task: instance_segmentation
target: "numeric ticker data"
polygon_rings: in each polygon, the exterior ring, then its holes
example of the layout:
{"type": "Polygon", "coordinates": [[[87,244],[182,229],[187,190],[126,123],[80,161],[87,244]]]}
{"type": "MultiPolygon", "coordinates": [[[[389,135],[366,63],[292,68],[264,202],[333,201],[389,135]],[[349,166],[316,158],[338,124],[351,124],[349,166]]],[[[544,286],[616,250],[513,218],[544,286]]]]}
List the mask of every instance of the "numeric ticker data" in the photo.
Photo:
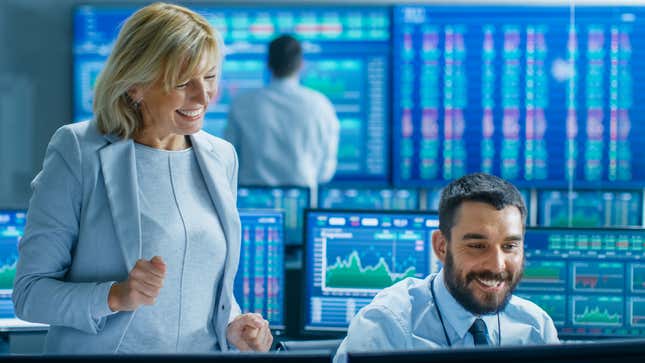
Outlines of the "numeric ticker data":
{"type": "Polygon", "coordinates": [[[569,7],[439,6],[399,6],[394,8],[393,55],[393,94],[394,184],[401,187],[440,184],[468,173],[480,171],[496,174],[516,184],[534,187],[564,187],[570,182],[577,186],[641,187],[645,179],[645,159],[638,157],[639,148],[645,141],[645,123],[636,119],[645,112],[645,93],[635,91],[634,86],[644,81],[642,71],[645,58],[645,9],[636,7],[618,8],[576,7],[575,26],[570,25],[569,7]]]}

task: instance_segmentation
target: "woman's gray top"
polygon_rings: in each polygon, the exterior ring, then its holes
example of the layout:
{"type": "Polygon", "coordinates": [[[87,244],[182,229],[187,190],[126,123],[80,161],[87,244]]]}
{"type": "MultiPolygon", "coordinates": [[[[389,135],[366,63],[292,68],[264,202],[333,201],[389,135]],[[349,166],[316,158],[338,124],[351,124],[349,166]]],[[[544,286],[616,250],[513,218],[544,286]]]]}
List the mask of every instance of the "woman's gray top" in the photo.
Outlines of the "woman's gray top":
{"type": "Polygon", "coordinates": [[[118,353],[205,352],[215,350],[217,341],[211,319],[226,255],[226,243],[220,221],[205,184],[192,148],[180,151],[168,151],[135,144],[135,149],[141,213],[142,257],[149,260],[156,255],[161,256],[166,264],[166,275],[163,286],[154,305],[139,307],[119,346],[118,353]]]}

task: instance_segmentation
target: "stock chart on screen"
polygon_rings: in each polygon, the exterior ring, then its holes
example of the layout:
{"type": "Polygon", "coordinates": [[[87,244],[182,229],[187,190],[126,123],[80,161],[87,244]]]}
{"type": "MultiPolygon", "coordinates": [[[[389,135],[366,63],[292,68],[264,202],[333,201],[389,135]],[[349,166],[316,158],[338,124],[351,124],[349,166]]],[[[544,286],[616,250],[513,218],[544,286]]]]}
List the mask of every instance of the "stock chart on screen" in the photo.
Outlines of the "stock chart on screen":
{"type": "Polygon", "coordinates": [[[381,211],[377,212],[330,210],[308,210],[306,214],[305,270],[304,308],[305,312],[304,329],[311,331],[342,331],[346,329],[351,319],[361,308],[369,303],[378,291],[408,277],[425,278],[430,272],[439,270],[439,262],[433,257],[431,247],[431,233],[438,227],[438,218],[434,213],[425,212],[381,211]]]}
{"type": "Polygon", "coordinates": [[[515,293],[538,304],[552,317],[561,337],[582,338],[607,337],[635,337],[645,335],[645,248],[645,230],[639,229],[550,228],[528,228],[525,238],[526,265],[524,275],[515,293]]]}
{"type": "Polygon", "coordinates": [[[481,171],[496,174],[518,185],[542,188],[566,187],[570,182],[577,186],[599,187],[611,183],[611,188],[639,188],[645,180],[645,159],[638,157],[638,148],[645,140],[645,123],[636,120],[645,110],[645,92],[635,92],[635,86],[644,81],[642,72],[645,50],[642,43],[645,38],[645,7],[576,7],[575,26],[570,26],[569,7],[533,7],[397,6],[393,16],[393,181],[396,186],[405,187],[440,184],[471,172],[481,171]]]}
{"type": "Polygon", "coordinates": [[[419,191],[415,189],[372,188],[361,188],[323,187],[319,187],[318,208],[333,209],[359,209],[382,210],[414,210],[419,209],[419,191]]]}
{"type": "Polygon", "coordinates": [[[539,216],[538,225],[544,226],[563,227],[569,226],[576,227],[642,226],[643,209],[642,191],[580,191],[570,192],[563,190],[544,190],[539,192],[539,216]]]}
{"type": "MultiPolygon", "coordinates": [[[[239,93],[262,87],[270,78],[266,64],[266,47],[273,38],[281,34],[290,33],[302,42],[305,60],[301,79],[302,83],[325,94],[333,104],[341,125],[336,180],[350,180],[383,181],[389,180],[390,130],[389,115],[390,9],[383,7],[266,7],[262,8],[201,6],[193,9],[205,17],[222,35],[226,49],[219,92],[206,112],[203,129],[217,136],[221,136],[225,127],[230,102],[239,93]]],[[[92,118],[92,93],[96,80],[113,46],[122,22],[137,9],[133,8],[98,6],[79,6],[74,13],[74,121],[80,121],[92,118]]]]}
{"type": "Polygon", "coordinates": [[[283,212],[263,210],[250,210],[240,209],[240,216],[242,227],[242,240],[239,265],[234,286],[235,297],[243,312],[252,312],[259,313],[267,320],[273,329],[285,329],[284,300],[284,238],[283,229],[284,223],[283,212]]]}
{"type": "Polygon", "coordinates": [[[310,189],[303,187],[273,187],[251,186],[240,186],[238,189],[238,208],[255,209],[272,209],[283,210],[285,213],[285,240],[286,244],[301,244],[303,239],[304,210],[310,206],[310,189]]]}
{"type": "Polygon", "coordinates": [[[16,318],[14,311],[12,300],[13,281],[15,277],[18,257],[18,244],[24,233],[24,229],[26,220],[26,210],[0,210],[0,331],[19,329],[40,329],[43,325],[25,322],[16,318]]]}

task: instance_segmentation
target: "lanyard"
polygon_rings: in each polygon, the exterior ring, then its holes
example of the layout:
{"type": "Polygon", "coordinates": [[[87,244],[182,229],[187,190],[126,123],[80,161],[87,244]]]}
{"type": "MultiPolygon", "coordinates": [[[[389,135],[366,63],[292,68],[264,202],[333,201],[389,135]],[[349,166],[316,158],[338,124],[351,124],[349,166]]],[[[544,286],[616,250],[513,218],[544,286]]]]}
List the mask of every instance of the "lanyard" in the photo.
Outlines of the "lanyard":
{"type": "MultiPolygon", "coordinates": [[[[434,303],[437,310],[438,315],[445,337],[448,347],[452,347],[452,343],[447,332],[447,330],[443,320],[442,314],[440,310],[438,302],[435,295],[434,287],[434,283],[436,275],[431,279],[431,292],[434,303]]],[[[499,311],[497,312],[498,338],[498,346],[501,346],[501,325],[500,320],[499,311]]]]}

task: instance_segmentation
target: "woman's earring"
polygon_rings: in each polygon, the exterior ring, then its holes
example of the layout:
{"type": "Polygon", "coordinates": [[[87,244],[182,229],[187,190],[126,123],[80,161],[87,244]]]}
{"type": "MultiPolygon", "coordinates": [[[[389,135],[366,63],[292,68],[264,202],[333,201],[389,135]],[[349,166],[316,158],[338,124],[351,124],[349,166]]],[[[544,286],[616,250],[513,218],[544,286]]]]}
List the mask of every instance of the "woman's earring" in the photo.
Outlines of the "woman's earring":
{"type": "Polygon", "coordinates": [[[141,97],[138,99],[133,101],[133,107],[138,110],[140,107],[140,105],[142,101],[143,97],[141,97]]]}

